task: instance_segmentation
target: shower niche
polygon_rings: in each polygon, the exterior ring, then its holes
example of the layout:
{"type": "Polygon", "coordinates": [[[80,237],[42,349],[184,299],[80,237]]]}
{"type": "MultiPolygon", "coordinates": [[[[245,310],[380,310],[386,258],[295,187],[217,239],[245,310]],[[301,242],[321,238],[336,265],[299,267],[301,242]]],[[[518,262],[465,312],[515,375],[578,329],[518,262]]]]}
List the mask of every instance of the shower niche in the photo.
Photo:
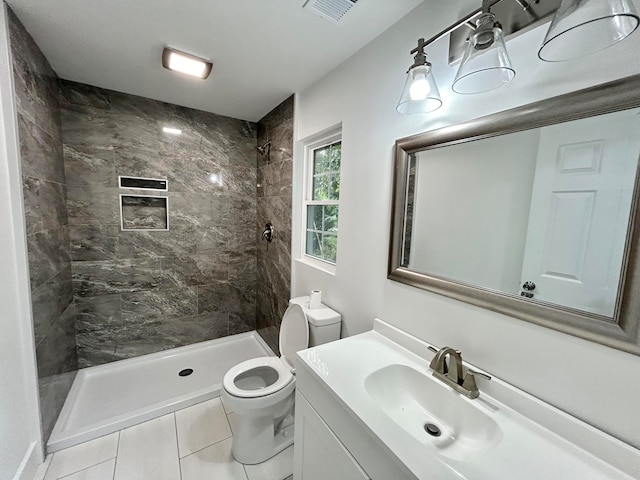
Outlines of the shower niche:
{"type": "Polygon", "coordinates": [[[169,230],[168,203],[168,197],[161,197],[141,195],[120,194],[121,229],[124,231],[163,231],[169,230]]]}
{"type": "MultiPolygon", "coordinates": [[[[124,193],[120,195],[120,228],[124,231],[130,230],[139,231],[158,231],[169,230],[169,198],[165,196],[139,195],[124,193]]],[[[168,191],[167,181],[163,179],[130,177],[118,177],[119,188],[126,188],[138,190],[153,190],[168,191]]]]}
{"type": "MultiPolygon", "coordinates": [[[[140,195],[134,194],[120,194],[120,206],[121,230],[126,231],[164,231],[169,230],[168,200],[167,196],[140,195]]],[[[130,177],[119,177],[119,182],[120,188],[128,188],[140,190],[154,190],[167,191],[168,187],[167,180],[130,177]]]]}

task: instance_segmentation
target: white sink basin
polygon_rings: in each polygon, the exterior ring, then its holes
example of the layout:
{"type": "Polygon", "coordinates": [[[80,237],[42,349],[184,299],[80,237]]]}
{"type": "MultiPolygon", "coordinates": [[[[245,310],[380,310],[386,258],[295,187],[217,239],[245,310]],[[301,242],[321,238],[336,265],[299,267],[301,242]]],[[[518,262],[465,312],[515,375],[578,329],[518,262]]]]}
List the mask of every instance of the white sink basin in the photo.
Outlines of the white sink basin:
{"type": "Polygon", "coordinates": [[[432,376],[429,364],[432,356],[427,344],[377,319],[374,330],[306,350],[298,353],[296,387],[323,416],[326,422],[372,478],[405,478],[415,480],[529,480],[552,479],[627,480],[640,478],[640,452],[504,382],[494,376],[490,381],[477,377],[480,396],[472,401],[432,376]],[[389,453],[402,470],[402,475],[372,475],[386,470],[388,462],[375,453],[375,445],[389,453]],[[432,436],[424,430],[425,423],[434,423],[441,431],[441,436],[432,436]],[[363,428],[363,435],[374,441],[376,445],[364,443],[353,433],[363,428]]]}
{"type": "Polygon", "coordinates": [[[430,444],[436,447],[436,453],[460,460],[474,458],[494,448],[502,438],[502,430],[491,416],[491,411],[479,401],[465,398],[437,380],[426,371],[420,372],[408,366],[395,364],[375,371],[366,377],[364,381],[366,391],[380,409],[402,428],[423,444],[430,444]],[[426,424],[434,425],[440,430],[440,434],[429,433],[425,427],[426,424]]]}

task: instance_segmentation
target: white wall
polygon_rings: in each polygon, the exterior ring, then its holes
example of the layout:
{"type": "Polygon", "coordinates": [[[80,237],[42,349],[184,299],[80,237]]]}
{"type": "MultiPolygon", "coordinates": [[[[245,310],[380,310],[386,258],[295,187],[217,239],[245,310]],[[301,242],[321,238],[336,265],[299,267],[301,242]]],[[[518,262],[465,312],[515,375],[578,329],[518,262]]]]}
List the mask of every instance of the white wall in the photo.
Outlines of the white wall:
{"type": "MultiPolygon", "coordinates": [[[[536,396],[638,447],[640,442],[640,358],[571,336],[387,280],[386,276],[392,180],[392,148],[397,138],[476,117],[640,72],[637,52],[640,47],[640,32],[618,45],[587,59],[549,65],[537,60],[536,50],[545,32],[541,27],[507,42],[518,75],[512,83],[496,91],[476,96],[455,96],[448,88],[456,71],[446,65],[447,40],[442,40],[427,49],[440,85],[444,107],[428,116],[401,116],[394,111],[411,58],[408,52],[420,37],[427,38],[478,6],[476,0],[458,2],[426,1],[382,35],[315,85],[297,96],[294,178],[294,233],[300,231],[301,157],[300,140],[328,127],[343,122],[343,141],[338,258],[335,277],[294,259],[292,293],[297,296],[316,288],[323,289],[323,299],[343,314],[345,335],[352,335],[370,329],[373,318],[377,316],[435,345],[451,345],[460,349],[467,360],[536,396]]],[[[294,257],[300,254],[299,242],[294,240],[294,257]]]]}
{"type": "Polygon", "coordinates": [[[29,282],[21,182],[17,142],[16,116],[12,89],[5,4],[0,5],[0,226],[0,318],[0,479],[32,479],[37,465],[43,461],[39,417],[35,360],[29,293],[29,282]]]}
{"type": "Polygon", "coordinates": [[[418,154],[414,219],[411,238],[410,269],[420,272],[426,272],[471,284],[517,294],[520,290],[521,276],[539,139],[539,129],[424,151],[418,154]]]}

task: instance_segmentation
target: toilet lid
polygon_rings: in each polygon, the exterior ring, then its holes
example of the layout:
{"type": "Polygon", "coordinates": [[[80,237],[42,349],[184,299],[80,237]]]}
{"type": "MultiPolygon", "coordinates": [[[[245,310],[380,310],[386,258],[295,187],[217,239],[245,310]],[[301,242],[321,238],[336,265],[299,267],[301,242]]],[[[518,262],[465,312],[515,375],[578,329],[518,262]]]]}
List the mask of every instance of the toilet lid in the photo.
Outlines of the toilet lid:
{"type": "Polygon", "coordinates": [[[292,360],[297,352],[307,348],[309,339],[309,331],[308,322],[303,308],[297,304],[292,304],[287,309],[283,317],[280,329],[279,344],[282,359],[292,366],[292,360]]]}

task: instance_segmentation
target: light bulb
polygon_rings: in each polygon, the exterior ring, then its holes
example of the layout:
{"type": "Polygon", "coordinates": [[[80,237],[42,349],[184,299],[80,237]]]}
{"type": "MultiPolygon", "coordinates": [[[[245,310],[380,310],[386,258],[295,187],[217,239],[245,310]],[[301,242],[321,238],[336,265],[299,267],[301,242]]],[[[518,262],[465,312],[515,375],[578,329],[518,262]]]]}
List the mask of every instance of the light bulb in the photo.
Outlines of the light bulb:
{"type": "Polygon", "coordinates": [[[203,77],[206,70],[206,63],[200,60],[188,57],[176,52],[171,52],[169,59],[169,69],[174,70],[189,75],[201,78],[203,77]]]}
{"type": "Polygon", "coordinates": [[[411,100],[425,100],[430,92],[430,86],[427,77],[429,70],[427,66],[419,66],[413,68],[411,73],[413,80],[409,90],[411,100]]]}

